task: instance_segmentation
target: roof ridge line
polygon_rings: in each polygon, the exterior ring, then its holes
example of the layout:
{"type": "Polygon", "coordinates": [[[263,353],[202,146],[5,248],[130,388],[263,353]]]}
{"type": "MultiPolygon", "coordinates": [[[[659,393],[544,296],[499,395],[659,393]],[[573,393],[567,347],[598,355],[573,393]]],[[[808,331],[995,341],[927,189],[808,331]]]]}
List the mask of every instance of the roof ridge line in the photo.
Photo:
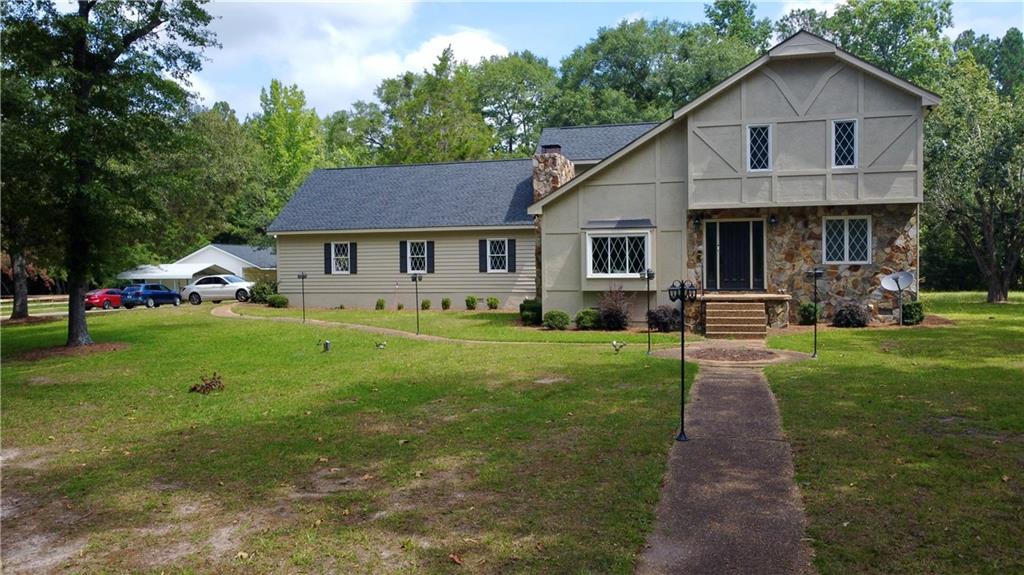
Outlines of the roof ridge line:
{"type": "Polygon", "coordinates": [[[511,162],[531,161],[530,157],[522,158],[497,158],[477,160],[469,160],[438,162],[409,163],[403,164],[390,164],[349,166],[329,167],[317,168],[313,171],[336,171],[362,169],[385,168],[410,167],[425,166],[458,165],[486,163],[511,162]]]}
{"type": "Polygon", "coordinates": [[[628,122],[605,124],[558,126],[547,126],[541,129],[543,130],[552,129],[586,129],[591,128],[614,127],[630,126],[651,125],[656,125],[662,123],[659,121],[644,121],[642,122],[628,122]]]}

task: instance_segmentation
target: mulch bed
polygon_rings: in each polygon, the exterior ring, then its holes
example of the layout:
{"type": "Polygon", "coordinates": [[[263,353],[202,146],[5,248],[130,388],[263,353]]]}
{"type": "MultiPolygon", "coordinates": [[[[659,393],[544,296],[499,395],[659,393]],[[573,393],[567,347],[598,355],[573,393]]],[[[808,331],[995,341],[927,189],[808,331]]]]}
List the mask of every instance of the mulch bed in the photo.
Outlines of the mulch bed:
{"type": "Polygon", "coordinates": [[[692,358],[713,361],[725,361],[746,362],[763,361],[775,359],[776,355],[772,352],[762,349],[740,348],[721,348],[714,347],[691,351],[687,353],[688,358],[692,358]]]}
{"type": "Polygon", "coordinates": [[[11,360],[18,361],[37,361],[57,357],[74,357],[125,350],[130,346],[126,343],[112,342],[110,343],[97,343],[85,346],[68,347],[62,346],[29,350],[15,355],[11,360]]]}
{"type": "MultiPolygon", "coordinates": [[[[818,330],[838,330],[875,329],[907,329],[924,328],[945,327],[956,325],[954,321],[944,317],[935,315],[927,315],[921,323],[913,326],[901,326],[896,323],[871,323],[864,328],[840,328],[832,326],[827,323],[818,323],[818,330]]],[[[769,328],[769,333],[774,334],[784,334],[788,333],[812,331],[815,326],[809,325],[803,325],[791,324],[785,328],[769,328]]]]}

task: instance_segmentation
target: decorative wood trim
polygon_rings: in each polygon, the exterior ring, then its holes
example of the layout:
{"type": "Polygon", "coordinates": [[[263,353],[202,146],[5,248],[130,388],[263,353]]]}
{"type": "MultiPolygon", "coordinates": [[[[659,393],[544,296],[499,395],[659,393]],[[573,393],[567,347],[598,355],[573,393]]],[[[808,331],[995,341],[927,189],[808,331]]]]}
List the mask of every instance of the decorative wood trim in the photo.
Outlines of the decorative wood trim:
{"type": "MultiPolygon", "coordinates": [[[[882,154],[892,147],[894,143],[902,137],[916,121],[916,117],[911,117],[907,123],[898,133],[882,150],[875,154],[871,161],[864,164],[865,168],[869,168],[873,166],[875,162],[879,159],[882,154]]],[[[917,163],[921,163],[919,158],[917,163]]]]}
{"type": "Polygon", "coordinates": [[[720,152],[716,145],[712,144],[703,132],[697,128],[693,128],[693,133],[703,142],[724,162],[735,172],[739,174],[740,170],[720,152]]]}

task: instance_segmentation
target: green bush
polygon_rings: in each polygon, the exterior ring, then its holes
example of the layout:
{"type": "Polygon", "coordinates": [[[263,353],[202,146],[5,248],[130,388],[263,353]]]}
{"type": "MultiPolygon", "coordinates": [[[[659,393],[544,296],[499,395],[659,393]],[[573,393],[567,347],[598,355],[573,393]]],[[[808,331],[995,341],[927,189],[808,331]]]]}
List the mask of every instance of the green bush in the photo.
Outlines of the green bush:
{"type": "Polygon", "coordinates": [[[339,304],[338,309],[341,310],[345,310],[346,308],[345,304],[339,304]]]}
{"type": "Polygon", "coordinates": [[[570,317],[566,312],[559,310],[553,310],[544,314],[543,319],[543,324],[547,329],[558,330],[564,330],[568,328],[570,324],[570,317]]]}
{"type": "Polygon", "coordinates": [[[821,306],[812,302],[803,302],[798,309],[798,323],[801,325],[813,325],[821,318],[821,306]]]}
{"type": "Polygon", "coordinates": [[[466,309],[469,310],[475,310],[477,306],[478,302],[478,297],[470,295],[466,297],[465,301],[466,309]]]}
{"type": "Polygon", "coordinates": [[[914,301],[910,302],[904,303],[902,307],[902,320],[904,325],[915,325],[921,323],[924,318],[924,313],[922,301],[914,301]]]}
{"type": "Polygon", "coordinates": [[[859,328],[866,327],[871,319],[870,311],[862,304],[858,301],[851,299],[846,299],[836,305],[833,314],[832,325],[836,327],[849,328],[859,328]]]}
{"type": "Polygon", "coordinates": [[[586,308],[579,311],[574,318],[574,322],[578,330],[595,330],[600,328],[600,315],[597,309],[591,308],[586,308]]]}
{"type": "Polygon", "coordinates": [[[649,327],[660,332],[674,332],[680,330],[681,312],[674,306],[665,304],[649,311],[647,319],[649,327]]]}
{"type": "Polygon", "coordinates": [[[522,324],[530,326],[542,325],[542,306],[539,299],[526,299],[520,304],[519,308],[522,324]]]}
{"type": "Polygon", "coordinates": [[[397,310],[401,311],[402,310],[404,309],[404,303],[401,303],[401,302],[397,304],[397,310]]]}
{"type": "Polygon", "coordinates": [[[421,310],[430,310],[432,304],[431,300],[427,299],[423,299],[420,304],[421,310]]]}
{"type": "Polygon", "coordinates": [[[288,307],[289,301],[287,297],[283,295],[279,294],[273,294],[268,297],[267,298],[266,302],[269,307],[278,308],[284,308],[288,307]]]}
{"type": "Polygon", "coordinates": [[[603,328],[607,330],[625,330],[629,324],[629,304],[628,297],[620,287],[612,287],[603,293],[599,304],[600,322],[603,328]]]}
{"type": "Polygon", "coordinates": [[[384,310],[386,307],[386,302],[384,298],[379,298],[376,302],[375,306],[375,310],[379,310],[377,311],[384,310]]]}
{"type": "Polygon", "coordinates": [[[441,303],[442,310],[449,310],[451,307],[452,302],[451,298],[445,297],[446,298],[442,298],[441,303]]]}
{"type": "Polygon", "coordinates": [[[486,299],[487,308],[490,310],[495,310],[499,308],[500,302],[499,298],[491,296],[486,299]]]}
{"type": "Polygon", "coordinates": [[[255,282],[250,291],[250,300],[252,303],[263,304],[267,304],[269,296],[277,294],[278,282],[260,280],[255,282]]]}

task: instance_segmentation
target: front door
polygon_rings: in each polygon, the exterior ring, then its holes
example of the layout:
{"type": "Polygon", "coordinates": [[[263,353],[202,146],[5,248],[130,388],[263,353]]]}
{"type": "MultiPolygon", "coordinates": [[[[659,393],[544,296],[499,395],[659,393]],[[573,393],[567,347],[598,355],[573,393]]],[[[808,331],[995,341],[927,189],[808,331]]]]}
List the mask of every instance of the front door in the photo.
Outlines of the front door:
{"type": "Polygon", "coordinates": [[[729,221],[719,223],[719,235],[720,289],[727,290],[741,290],[750,289],[751,267],[751,246],[750,225],[748,221],[729,221]]]}
{"type": "Polygon", "coordinates": [[[704,286],[710,290],[764,290],[764,220],[727,220],[725,221],[708,221],[705,225],[705,277],[704,286]]]}

